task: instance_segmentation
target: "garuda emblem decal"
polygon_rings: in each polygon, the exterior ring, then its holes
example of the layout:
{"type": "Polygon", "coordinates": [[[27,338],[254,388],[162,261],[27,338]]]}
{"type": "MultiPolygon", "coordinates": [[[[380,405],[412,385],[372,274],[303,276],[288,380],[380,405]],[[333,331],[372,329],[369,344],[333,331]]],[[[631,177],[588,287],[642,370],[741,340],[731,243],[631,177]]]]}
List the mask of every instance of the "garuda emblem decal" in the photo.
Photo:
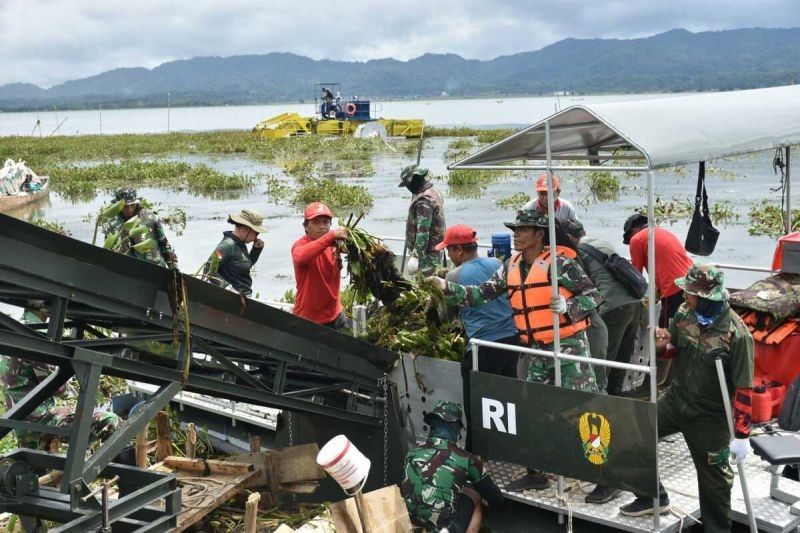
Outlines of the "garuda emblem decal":
{"type": "Polygon", "coordinates": [[[603,415],[594,412],[590,413],[584,413],[579,420],[579,432],[582,443],[585,458],[591,463],[595,465],[601,465],[607,462],[609,450],[611,442],[611,425],[603,415]]]}

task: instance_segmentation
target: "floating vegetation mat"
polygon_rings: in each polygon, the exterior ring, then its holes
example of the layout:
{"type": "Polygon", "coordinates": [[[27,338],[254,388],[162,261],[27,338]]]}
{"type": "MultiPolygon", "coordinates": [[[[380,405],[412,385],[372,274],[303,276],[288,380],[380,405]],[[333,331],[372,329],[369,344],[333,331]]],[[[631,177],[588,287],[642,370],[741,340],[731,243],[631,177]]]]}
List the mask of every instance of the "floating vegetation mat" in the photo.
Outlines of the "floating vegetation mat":
{"type": "Polygon", "coordinates": [[[41,173],[47,174],[51,177],[54,190],[69,199],[85,199],[93,197],[98,189],[108,190],[122,185],[164,187],[188,191],[193,194],[217,198],[232,197],[252,189],[259,177],[240,174],[224,174],[205,165],[171,161],[150,161],[124,160],[119,162],[103,163],[92,166],[56,165],[42,168],[41,173]]]}
{"type": "Polygon", "coordinates": [[[7,158],[23,159],[30,165],[54,164],[75,161],[108,161],[112,160],[163,156],[177,154],[246,155],[254,159],[267,161],[296,159],[304,156],[317,157],[326,154],[334,155],[338,159],[368,159],[373,153],[392,150],[380,139],[357,139],[350,137],[333,137],[311,136],[280,139],[267,139],[250,131],[217,131],[189,133],[102,135],[36,137],[22,136],[0,137],[0,160],[7,158]]]}
{"type": "Polygon", "coordinates": [[[70,234],[66,229],[63,223],[58,221],[50,221],[43,218],[38,217],[34,217],[29,220],[29,223],[59,234],[69,236],[70,234]]]}
{"type": "Polygon", "coordinates": [[[495,200],[496,205],[504,209],[508,209],[516,211],[522,209],[523,206],[532,200],[529,194],[521,192],[495,200]]]}
{"type": "MultiPolygon", "coordinates": [[[[694,204],[693,200],[687,199],[673,199],[664,203],[657,197],[655,201],[654,210],[657,225],[666,223],[671,225],[681,220],[690,221],[694,211],[694,204]]],[[[741,217],[735,209],[732,202],[724,200],[711,204],[709,210],[711,218],[714,223],[727,224],[736,222],[741,217]]],[[[636,210],[642,214],[647,215],[647,207],[646,205],[636,210]]]]}
{"type": "Polygon", "coordinates": [[[330,178],[309,178],[300,181],[291,194],[291,202],[296,205],[303,206],[313,202],[320,201],[325,203],[333,210],[339,214],[348,212],[368,212],[373,206],[373,197],[365,187],[360,185],[349,185],[330,178]]]}
{"type": "Polygon", "coordinates": [[[588,173],[587,178],[587,182],[590,190],[594,198],[599,201],[614,201],[618,199],[621,188],[619,179],[609,171],[593,171],[588,173]]]}
{"type": "MultiPolygon", "coordinates": [[[[784,209],[778,204],[765,199],[758,203],[753,204],[748,212],[749,224],[748,233],[753,236],[766,235],[772,237],[778,237],[785,234],[785,228],[784,209]]],[[[800,230],[800,209],[792,209],[792,231],[796,231],[800,230]]]]}

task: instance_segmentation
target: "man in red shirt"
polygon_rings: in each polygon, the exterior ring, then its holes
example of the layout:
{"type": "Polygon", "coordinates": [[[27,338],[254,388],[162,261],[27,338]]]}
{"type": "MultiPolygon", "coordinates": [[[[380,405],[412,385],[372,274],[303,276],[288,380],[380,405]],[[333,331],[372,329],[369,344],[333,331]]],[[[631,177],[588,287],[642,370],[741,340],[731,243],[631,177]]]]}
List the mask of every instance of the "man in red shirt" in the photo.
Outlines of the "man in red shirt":
{"type": "MultiPolygon", "coordinates": [[[[661,311],[659,319],[659,326],[666,329],[669,325],[669,321],[683,302],[683,291],[674,283],[675,279],[684,277],[689,269],[693,264],[680,240],[671,232],[660,227],[654,227],[656,272],[648,274],[654,277],[657,293],[657,297],[661,299],[661,311]]],[[[629,244],[632,265],[640,271],[647,268],[648,262],[648,231],[644,231],[648,225],[648,218],[642,214],[636,213],[628,218],[624,226],[623,244],[629,244]]]]}
{"type": "Polygon", "coordinates": [[[292,257],[295,273],[297,291],[293,313],[308,320],[336,329],[340,329],[348,325],[340,300],[341,261],[335,245],[335,240],[347,238],[347,228],[340,227],[335,230],[331,230],[332,213],[328,206],[320,202],[313,202],[305,208],[303,225],[306,233],[292,245],[292,257]]]}

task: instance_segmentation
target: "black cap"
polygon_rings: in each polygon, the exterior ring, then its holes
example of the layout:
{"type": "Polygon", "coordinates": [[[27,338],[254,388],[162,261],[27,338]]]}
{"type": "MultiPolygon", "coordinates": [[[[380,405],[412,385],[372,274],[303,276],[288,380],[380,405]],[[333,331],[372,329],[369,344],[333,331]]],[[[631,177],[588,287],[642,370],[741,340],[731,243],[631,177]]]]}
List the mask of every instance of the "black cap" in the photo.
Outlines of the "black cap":
{"type": "Polygon", "coordinates": [[[632,233],[634,229],[648,224],[648,217],[640,213],[635,213],[629,217],[624,224],[624,228],[623,241],[624,244],[629,244],[632,233]]]}

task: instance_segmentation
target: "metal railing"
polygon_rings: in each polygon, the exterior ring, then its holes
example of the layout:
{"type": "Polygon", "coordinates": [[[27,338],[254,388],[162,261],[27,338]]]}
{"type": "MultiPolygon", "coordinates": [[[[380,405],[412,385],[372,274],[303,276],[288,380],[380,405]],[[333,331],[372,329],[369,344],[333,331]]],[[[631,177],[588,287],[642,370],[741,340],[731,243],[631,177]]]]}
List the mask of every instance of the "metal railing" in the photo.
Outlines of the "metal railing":
{"type": "MultiPolygon", "coordinates": [[[[479,347],[483,347],[499,349],[520,353],[551,358],[557,361],[561,360],[581,363],[585,363],[619,369],[646,373],[652,375],[653,370],[650,366],[634,364],[574,355],[551,351],[505,344],[473,338],[469,341],[472,349],[473,370],[479,371],[478,360],[479,347]]],[[[559,382],[556,386],[560,386],[559,382]]]]}

